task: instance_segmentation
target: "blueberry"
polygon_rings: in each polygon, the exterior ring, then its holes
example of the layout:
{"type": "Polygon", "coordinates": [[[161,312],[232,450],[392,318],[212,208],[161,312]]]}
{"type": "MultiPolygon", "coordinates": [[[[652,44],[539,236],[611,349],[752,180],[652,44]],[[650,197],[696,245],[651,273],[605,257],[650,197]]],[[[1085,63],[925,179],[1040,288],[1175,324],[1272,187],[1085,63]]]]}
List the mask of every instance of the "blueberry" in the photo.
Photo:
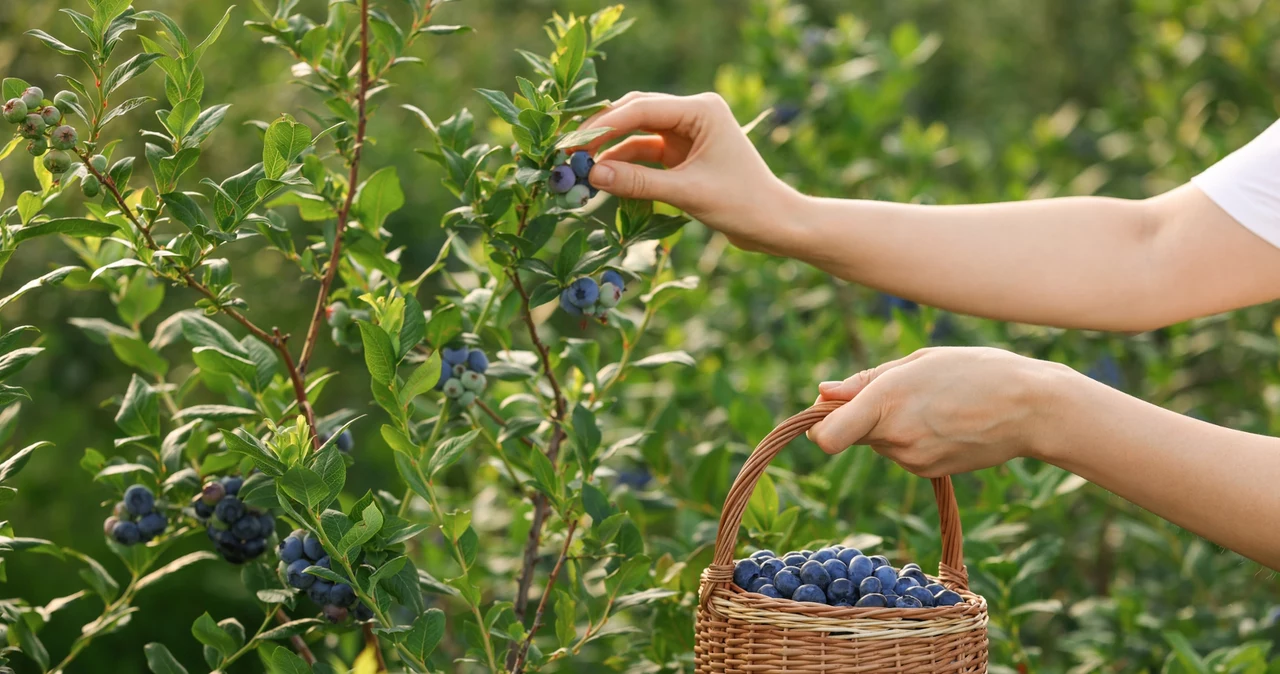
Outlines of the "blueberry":
{"type": "Polygon", "coordinates": [[[337,438],[336,443],[339,450],[343,452],[350,452],[354,446],[354,441],[353,436],[349,430],[344,430],[337,438]]]}
{"type": "Polygon", "coordinates": [[[780,570],[781,571],[786,565],[780,560],[776,558],[770,558],[763,561],[761,565],[761,576],[772,580],[780,570]]]}
{"type": "Polygon", "coordinates": [[[799,576],[799,569],[796,567],[788,566],[779,571],[774,578],[774,585],[778,592],[787,598],[791,597],[801,584],[799,576]]]}
{"type": "Polygon", "coordinates": [[[346,304],[342,302],[335,302],[326,307],[326,318],[327,322],[331,327],[338,328],[344,328],[350,325],[352,318],[351,314],[346,304]]]}
{"type": "Polygon", "coordinates": [[[906,595],[906,590],[910,588],[921,587],[915,579],[908,577],[900,577],[894,585],[894,592],[900,595],[906,595]]]}
{"type": "Polygon", "coordinates": [[[963,598],[956,592],[949,590],[945,590],[935,595],[935,602],[937,606],[951,606],[963,603],[963,598]]]}
{"type": "Polygon", "coordinates": [[[918,563],[913,562],[905,563],[902,569],[903,571],[913,569],[922,570],[918,563]]]}
{"type": "Polygon", "coordinates": [[[810,556],[810,559],[821,562],[825,562],[836,558],[836,552],[829,548],[824,548],[814,553],[810,556]]]}
{"type": "Polygon", "coordinates": [[[827,598],[822,588],[812,584],[806,584],[800,586],[795,592],[792,597],[793,601],[820,603],[827,603],[827,598]]]}
{"type": "Polygon", "coordinates": [[[569,165],[574,176],[579,179],[583,179],[587,178],[595,162],[586,151],[580,150],[574,152],[569,158],[569,165]]]}
{"type": "Polygon", "coordinates": [[[225,477],[222,481],[227,495],[236,496],[244,482],[243,478],[239,477],[225,477]]]}
{"type": "Polygon", "coordinates": [[[755,591],[758,593],[771,598],[784,598],[776,587],[771,584],[765,584],[755,591]]]}
{"type": "Polygon", "coordinates": [[[89,175],[83,178],[81,182],[81,190],[84,195],[89,198],[93,198],[99,195],[101,190],[101,183],[95,176],[89,175]]]}
{"type": "Polygon", "coordinates": [[[483,391],[487,383],[485,376],[477,372],[468,370],[459,380],[464,388],[473,393],[478,393],[483,391]]]}
{"type": "Polygon", "coordinates": [[[275,533],[275,521],[273,516],[269,513],[264,513],[258,516],[260,529],[262,538],[267,538],[275,533]]]}
{"type": "Polygon", "coordinates": [[[309,561],[304,559],[298,559],[288,565],[286,569],[286,576],[288,584],[297,589],[306,589],[312,586],[317,579],[317,577],[304,573],[304,570],[311,565],[309,561]]]}
{"type": "Polygon", "coordinates": [[[899,596],[895,603],[895,608],[911,609],[914,608],[922,608],[923,604],[916,598],[909,596],[899,596]]]}
{"type": "Polygon", "coordinates": [[[354,616],[357,621],[368,621],[374,619],[374,614],[372,610],[363,604],[362,603],[356,605],[354,609],[354,616]]]}
{"type": "Polygon", "coordinates": [[[204,485],[201,494],[201,501],[210,506],[216,505],[226,494],[225,486],[219,481],[212,481],[204,485]]]}
{"type": "Polygon", "coordinates": [[[821,563],[815,560],[811,560],[802,565],[800,571],[800,578],[803,583],[817,586],[820,588],[826,588],[831,581],[831,576],[821,563]]]}
{"type": "Polygon", "coordinates": [[[60,150],[54,150],[44,155],[43,164],[46,170],[55,175],[63,173],[70,169],[72,161],[71,157],[67,152],[60,150]]]}
{"type": "Polygon", "coordinates": [[[317,604],[323,604],[327,603],[329,594],[333,586],[332,582],[317,578],[316,580],[307,591],[308,596],[317,604]]]}
{"type": "Polygon", "coordinates": [[[30,110],[38,109],[41,105],[44,95],[41,88],[33,86],[25,89],[21,95],[21,99],[27,106],[30,110]]]}
{"type": "Polygon", "coordinates": [[[879,579],[873,576],[871,576],[862,580],[858,587],[860,595],[878,594],[882,592],[883,586],[879,579]]]}
{"type": "Polygon", "coordinates": [[[331,569],[331,560],[329,556],[325,555],[319,559],[314,562],[314,565],[320,567],[327,569],[331,569]]]}
{"type": "Polygon", "coordinates": [[[897,582],[897,575],[892,567],[883,566],[876,569],[873,575],[879,579],[882,585],[886,588],[891,588],[895,586],[897,582]]]}
{"type": "Polygon", "coordinates": [[[775,558],[776,554],[771,550],[760,550],[750,555],[750,558],[762,562],[767,559],[775,558]]]}
{"type": "Polygon", "coordinates": [[[830,599],[834,601],[853,601],[856,597],[856,590],[854,585],[846,578],[837,578],[831,582],[827,589],[827,593],[830,599]]]}
{"type": "Polygon", "coordinates": [[[294,536],[289,536],[281,540],[277,549],[279,558],[288,565],[302,558],[303,550],[303,545],[302,540],[294,536]]]}
{"type": "Polygon", "coordinates": [[[771,584],[767,578],[757,576],[757,577],[752,580],[746,589],[751,592],[758,592],[761,587],[771,584]]]}
{"type": "Polygon", "coordinates": [[[599,287],[595,280],[588,277],[581,277],[568,286],[569,296],[568,302],[581,309],[589,307],[595,304],[599,297],[599,287]]]}
{"type": "Polygon", "coordinates": [[[733,577],[734,583],[739,587],[745,589],[749,587],[752,581],[760,575],[761,568],[755,560],[749,559],[745,559],[738,562],[735,566],[733,577]]]}
{"type": "Polygon", "coordinates": [[[861,555],[857,555],[851,559],[849,563],[847,576],[852,582],[859,583],[865,578],[870,577],[874,572],[874,566],[870,559],[861,555]]]}
{"type": "Polygon", "coordinates": [[[347,608],[337,605],[327,604],[322,607],[322,612],[325,618],[332,623],[342,623],[348,616],[349,612],[347,608]]]}
{"type": "Polygon", "coordinates": [[[556,194],[564,194],[570,191],[576,184],[576,177],[572,168],[567,165],[559,165],[552,169],[549,178],[548,185],[551,191],[556,194]]]}
{"type": "Polygon", "coordinates": [[[457,365],[462,364],[468,360],[469,348],[465,347],[455,348],[444,348],[441,353],[442,360],[451,367],[457,365]]]}
{"type": "Polygon", "coordinates": [[[8,100],[4,105],[2,111],[3,117],[8,123],[17,124],[24,121],[29,111],[28,107],[24,101],[20,98],[14,98],[8,100]]]}
{"type": "Polygon", "coordinates": [[[888,606],[888,602],[886,597],[877,593],[865,594],[855,603],[855,607],[873,607],[882,608],[888,606]]]}
{"type": "Polygon", "coordinates": [[[475,392],[469,391],[463,391],[465,392],[456,399],[460,407],[467,408],[474,404],[477,396],[476,396],[475,392]]]}
{"type": "Polygon", "coordinates": [[[579,184],[574,186],[562,196],[564,206],[570,209],[575,209],[584,207],[590,200],[591,196],[591,191],[589,186],[579,184]]]}
{"type": "Polygon", "coordinates": [[[62,119],[62,113],[56,106],[46,106],[40,109],[39,113],[46,124],[46,126],[53,126],[59,123],[62,119]]]}
{"type": "Polygon", "coordinates": [[[194,510],[197,517],[202,520],[206,520],[212,516],[214,511],[213,507],[201,500],[197,500],[194,505],[194,510]]]}
{"type": "Polygon", "coordinates": [[[103,529],[106,536],[112,536],[115,526],[120,520],[114,516],[104,519],[103,529]]]}
{"type": "Polygon", "coordinates": [[[891,590],[886,590],[881,593],[886,599],[889,604],[892,605],[900,595],[899,595],[891,590]]]}
{"type": "Polygon", "coordinates": [[[141,541],[142,535],[138,525],[129,521],[118,521],[112,532],[112,537],[119,543],[127,546],[136,544],[141,541]]]}
{"type": "Polygon", "coordinates": [[[822,563],[823,568],[826,570],[832,579],[841,578],[847,578],[848,572],[848,568],[844,563],[837,559],[831,559],[822,563]]]}
{"type": "MultiPolygon", "coordinates": [[[[43,155],[48,149],[48,144],[46,139],[43,136],[39,136],[30,140],[27,146],[27,151],[33,156],[37,157],[43,155]]],[[[87,176],[87,178],[93,178],[93,176],[87,176]]]]}
{"type": "Polygon", "coordinates": [[[852,548],[844,548],[837,553],[837,558],[848,566],[850,564],[854,557],[862,556],[859,550],[852,548]]]}
{"type": "Polygon", "coordinates": [[[944,586],[938,583],[933,583],[925,586],[925,588],[931,595],[936,597],[937,594],[946,590],[944,586]]]}
{"type": "Polygon", "coordinates": [[[138,523],[138,527],[144,538],[150,539],[164,532],[168,524],[167,519],[163,514],[156,512],[152,512],[142,517],[138,523]]]}
{"type": "Polygon", "coordinates": [[[116,503],[113,508],[113,515],[119,519],[132,519],[132,517],[129,513],[123,501],[116,503]]]}
{"type": "Polygon", "coordinates": [[[571,300],[574,291],[570,288],[565,288],[561,293],[559,302],[562,309],[568,314],[580,317],[583,313],[582,309],[574,304],[571,300]]]}
{"type": "Polygon", "coordinates": [[[267,545],[265,538],[259,537],[244,542],[241,547],[244,555],[247,559],[253,559],[264,553],[267,545]]]}
{"type": "Polygon", "coordinates": [[[874,567],[877,569],[881,567],[888,566],[889,562],[887,558],[883,556],[879,555],[875,555],[868,558],[872,561],[874,567]]]}
{"type": "Polygon", "coordinates": [[[310,533],[306,533],[303,540],[305,556],[311,560],[318,560],[326,556],[323,546],[316,536],[310,533]]]}
{"type": "Polygon", "coordinates": [[[806,556],[795,553],[791,553],[782,559],[787,566],[799,567],[809,560],[806,556]]]}
{"type": "Polygon", "coordinates": [[[615,270],[609,269],[604,272],[601,277],[601,283],[609,283],[624,291],[625,293],[625,281],[621,274],[615,270]]]}
{"type": "Polygon", "coordinates": [[[257,538],[262,535],[259,517],[250,515],[248,516],[243,516],[234,522],[230,530],[236,537],[242,540],[248,540],[257,538]]]}
{"type": "Polygon", "coordinates": [[[31,139],[42,137],[46,125],[40,115],[29,113],[19,125],[19,131],[22,136],[31,139]]]}
{"type": "Polygon", "coordinates": [[[220,501],[215,508],[215,514],[218,520],[229,525],[233,524],[245,516],[245,507],[239,499],[233,496],[227,496],[220,501]]]}
{"type": "Polygon", "coordinates": [[[442,360],[441,363],[441,371],[440,376],[435,386],[435,390],[442,392],[448,381],[452,376],[452,367],[446,362],[442,360]]]}
{"type": "Polygon", "coordinates": [[[620,301],[623,291],[620,287],[608,282],[602,282],[600,285],[600,296],[598,302],[600,306],[606,309],[615,307],[620,301]]]}
{"type": "Polygon", "coordinates": [[[467,356],[467,364],[470,370],[479,374],[484,374],[487,370],[489,363],[488,359],[484,352],[478,349],[472,349],[467,356]]]}
{"type": "Polygon", "coordinates": [[[356,599],[356,595],[353,589],[349,584],[343,583],[339,583],[333,585],[329,591],[328,598],[329,603],[335,605],[346,608],[355,603],[356,599]]]}
{"type": "Polygon", "coordinates": [[[447,398],[454,399],[459,398],[466,391],[460,379],[450,378],[445,383],[442,389],[447,398]]]}
{"type": "Polygon", "coordinates": [[[69,114],[74,110],[73,106],[78,105],[78,96],[72,91],[63,90],[58,92],[53,99],[54,104],[58,109],[64,113],[69,114]]]}
{"type": "Polygon", "coordinates": [[[901,594],[905,597],[913,598],[920,602],[923,607],[931,607],[935,605],[936,601],[934,596],[924,587],[911,587],[901,594]]]}
{"type": "Polygon", "coordinates": [[[154,495],[150,489],[140,484],[135,484],[128,488],[124,495],[123,501],[129,514],[139,517],[147,514],[151,512],[154,506],[154,495]]]}
{"type": "Polygon", "coordinates": [[[921,587],[928,585],[930,582],[926,575],[918,568],[905,568],[899,572],[899,576],[914,579],[921,587]]]}

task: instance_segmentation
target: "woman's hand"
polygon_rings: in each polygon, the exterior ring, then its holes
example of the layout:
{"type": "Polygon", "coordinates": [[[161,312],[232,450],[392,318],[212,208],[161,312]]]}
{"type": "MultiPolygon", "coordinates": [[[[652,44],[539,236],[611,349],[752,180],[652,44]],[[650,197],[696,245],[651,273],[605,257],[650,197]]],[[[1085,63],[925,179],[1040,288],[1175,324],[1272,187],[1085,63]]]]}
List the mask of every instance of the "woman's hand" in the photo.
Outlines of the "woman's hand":
{"type": "Polygon", "coordinates": [[[1069,371],[1060,366],[992,348],[928,348],[838,382],[822,382],[819,400],[849,401],[809,431],[809,437],[827,453],[838,453],[853,445],[867,445],[916,474],[931,478],[990,467],[1034,452],[1037,422],[1045,417],[1042,394],[1047,382],[1069,371]]]}
{"type": "Polygon", "coordinates": [[[721,97],[711,92],[683,98],[664,94],[632,92],[582,125],[582,129],[608,127],[612,129],[587,146],[593,152],[612,140],[637,132],[648,134],[629,137],[598,154],[590,180],[595,187],[621,197],[662,201],[680,208],[698,220],[726,234],[737,246],[779,254],[788,254],[787,244],[794,241],[788,202],[802,198],[771,172],[721,97]],[[637,163],[661,164],[669,170],[650,168],[637,163]]]}

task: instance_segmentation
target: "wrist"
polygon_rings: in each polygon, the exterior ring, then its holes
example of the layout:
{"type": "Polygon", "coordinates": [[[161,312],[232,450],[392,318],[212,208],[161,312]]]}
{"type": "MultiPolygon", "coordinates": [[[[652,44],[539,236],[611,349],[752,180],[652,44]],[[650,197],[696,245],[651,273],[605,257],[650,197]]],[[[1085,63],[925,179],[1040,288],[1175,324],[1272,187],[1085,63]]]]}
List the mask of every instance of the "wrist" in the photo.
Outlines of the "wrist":
{"type": "Polygon", "coordinates": [[[1023,455],[1059,466],[1064,453],[1070,445],[1069,429],[1081,419],[1081,380],[1088,382],[1081,374],[1064,365],[1045,361],[1034,361],[1038,366],[1028,382],[1029,413],[1024,431],[1023,455]]]}
{"type": "Polygon", "coordinates": [[[780,179],[776,179],[767,202],[772,206],[762,213],[764,217],[757,231],[767,233],[762,242],[767,252],[773,255],[808,261],[813,248],[817,219],[815,212],[817,200],[798,191],[780,179]]]}

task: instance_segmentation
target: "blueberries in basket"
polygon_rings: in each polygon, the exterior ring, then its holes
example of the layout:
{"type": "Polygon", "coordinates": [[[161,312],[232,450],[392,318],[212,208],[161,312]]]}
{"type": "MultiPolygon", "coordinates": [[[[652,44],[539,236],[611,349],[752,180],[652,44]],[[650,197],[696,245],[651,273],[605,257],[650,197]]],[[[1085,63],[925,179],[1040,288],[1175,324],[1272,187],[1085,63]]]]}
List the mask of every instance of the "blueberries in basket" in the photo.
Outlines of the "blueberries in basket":
{"type": "Polygon", "coordinates": [[[921,587],[913,578],[903,577],[898,579],[898,580],[894,586],[894,592],[900,595],[906,595],[909,588],[921,587]]]}
{"type": "Polygon", "coordinates": [[[766,585],[770,585],[769,580],[763,577],[756,577],[751,581],[749,586],[747,589],[752,592],[759,592],[760,588],[766,585]]]}
{"type": "Polygon", "coordinates": [[[810,559],[821,562],[825,562],[836,558],[836,551],[830,548],[824,548],[810,555],[810,559]]]}
{"type": "Polygon", "coordinates": [[[881,583],[883,587],[887,589],[892,588],[896,585],[898,579],[897,574],[892,567],[886,566],[881,566],[875,570],[874,575],[881,583]]]}
{"type": "Polygon", "coordinates": [[[925,586],[925,588],[930,594],[932,596],[936,597],[938,593],[945,591],[946,589],[943,585],[936,583],[932,583],[925,586]]]}
{"type": "Polygon", "coordinates": [[[869,576],[861,581],[858,587],[859,594],[863,596],[873,594],[880,594],[883,588],[882,584],[879,579],[874,576],[869,576]]]}
{"type": "Polygon", "coordinates": [[[803,583],[816,586],[820,588],[825,588],[831,583],[831,576],[819,561],[811,560],[803,565],[800,569],[800,579],[803,583]]]}
{"type": "Polygon", "coordinates": [[[784,598],[775,586],[771,584],[765,584],[755,591],[765,596],[779,599],[784,598]]]}
{"type": "Polygon", "coordinates": [[[827,603],[827,597],[822,588],[812,584],[807,584],[799,587],[791,598],[795,601],[821,603],[827,603]]]}
{"type": "Polygon", "coordinates": [[[837,578],[830,583],[827,589],[828,597],[834,602],[838,602],[842,601],[849,602],[853,601],[856,597],[856,590],[852,583],[846,578],[837,578]]]}
{"type": "Polygon", "coordinates": [[[811,557],[815,554],[814,551],[804,549],[796,553],[807,558],[811,557]]]}
{"type": "Polygon", "coordinates": [[[772,581],[778,572],[786,566],[782,561],[776,558],[765,559],[761,564],[761,576],[772,581]]]}
{"type": "Polygon", "coordinates": [[[875,568],[877,569],[882,567],[889,566],[889,562],[887,558],[880,555],[876,555],[869,558],[875,568]]]}
{"type": "Polygon", "coordinates": [[[935,601],[936,605],[941,607],[946,606],[951,606],[959,604],[963,602],[962,597],[956,592],[949,590],[945,590],[935,595],[935,601]]]}
{"type": "Polygon", "coordinates": [[[822,563],[823,568],[825,569],[832,579],[842,578],[846,578],[848,573],[847,567],[844,563],[837,559],[831,559],[822,563]]]}
{"type": "Polygon", "coordinates": [[[921,602],[913,597],[909,596],[899,596],[895,603],[895,608],[923,608],[921,602]]]}
{"type": "Polygon", "coordinates": [[[761,562],[764,560],[776,557],[775,553],[770,550],[761,550],[752,554],[750,558],[761,562]]]}
{"type": "Polygon", "coordinates": [[[798,567],[802,566],[805,562],[809,561],[807,557],[798,553],[793,552],[788,554],[783,559],[784,565],[798,567]]]}
{"type": "Polygon", "coordinates": [[[862,556],[862,553],[858,550],[854,548],[843,548],[837,553],[837,558],[848,566],[855,557],[862,556]]]}
{"type": "Polygon", "coordinates": [[[799,577],[800,569],[796,567],[786,566],[776,574],[773,585],[779,593],[785,597],[790,598],[802,584],[799,577]]]}
{"type": "Polygon", "coordinates": [[[913,568],[914,567],[906,566],[899,573],[899,578],[910,578],[916,581],[918,585],[923,586],[928,585],[929,581],[923,572],[918,566],[913,568]]]}
{"type": "Polygon", "coordinates": [[[856,584],[861,584],[862,580],[868,577],[871,577],[874,572],[874,563],[868,558],[861,555],[857,555],[848,562],[848,569],[847,578],[856,584]]]}
{"type": "Polygon", "coordinates": [[[858,607],[870,607],[883,608],[889,606],[886,597],[880,594],[874,593],[863,595],[854,605],[858,607]]]}
{"type": "Polygon", "coordinates": [[[923,607],[931,607],[935,605],[936,601],[934,596],[924,587],[912,587],[901,593],[904,598],[913,598],[920,602],[923,607]]]}
{"type": "Polygon", "coordinates": [[[745,559],[738,562],[735,567],[733,578],[735,585],[741,588],[748,588],[753,580],[759,576],[761,571],[760,566],[755,560],[749,559],[745,559]]]}

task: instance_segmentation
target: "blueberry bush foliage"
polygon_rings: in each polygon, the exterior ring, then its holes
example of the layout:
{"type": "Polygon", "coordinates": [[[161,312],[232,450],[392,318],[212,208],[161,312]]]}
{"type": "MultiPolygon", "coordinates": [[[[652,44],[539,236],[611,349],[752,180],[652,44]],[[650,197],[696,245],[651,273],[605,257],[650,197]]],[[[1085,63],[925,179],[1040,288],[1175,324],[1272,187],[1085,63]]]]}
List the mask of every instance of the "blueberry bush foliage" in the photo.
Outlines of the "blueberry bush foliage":
{"type": "MultiPolygon", "coordinates": [[[[331,2],[318,17],[300,13],[295,0],[256,4],[260,14],[243,25],[294,58],[294,83],[316,92],[322,104],[259,123],[260,161],[226,176],[204,174],[200,158],[216,140],[229,105],[204,99],[205,75],[233,9],[205,36],[191,36],[167,14],[122,0],[91,0],[84,11],[65,9],[58,30],[27,33],[65,58],[57,94],[14,76],[4,80],[5,118],[15,131],[3,154],[32,157],[40,188],[22,193],[3,213],[0,265],[37,237],[60,236],[81,262],[42,275],[0,301],[0,308],[23,294],[64,282],[108,296],[116,316],[73,318],[71,323],[134,372],[127,388],[108,401],[119,430],[111,451],[86,450],[80,464],[104,490],[103,533],[128,572],[124,579],[62,542],[16,537],[6,524],[5,554],[44,553],[83,567],[63,597],[42,605],[15,598],[2,604],[11,661],[46,672],[72,671],[107,633],[145,627],[134,600],[163,579],[197,564],[234,563],[261,611],[257,626],[204,613],[190,626],[205,662],[181,662],[163,642],[145,645],[146,664],[157,674],[227,668],[247,657],[274,671],[536,671],[626,632],[615,616],[674,594],[651,586],[651,562],[636,523],[599,484],[602,462],[636,445],[643,431],[605,441],[601,421],[633,371],[693,364],[684,351],[635,352],[640,336],[664,300],[690,283],[660,280],[682,218],[642,202],[624,202],[609,219],[587,205],[594,189],[548,189],[553,172],[585,175],[590,159],[572,150],[602,133],[575,128],[603,104],[595,92],[601,48],[631,25],[619,5],[548,22],[550,53],[520,52],[529,69],[508,91],[478,89],[478,96],[509,129],[510,145],[485,142],[466,107],[438,122],[408,101],[399,104],[421,123],[422,157],[437,165],[457,203],[441,224],[449,236],[435,263],[416,276],[405,275],[384,224],[405,202],[405,184],[395,168],[369,165],[367,120],[397,108],[387,74],[418,60],[405,54],[413,42],[468,30],[438,21],[444,0],[331,2]],[[272,289],[241,286],[223,247],[253,245],[280,257],[315,290],[309,322],[283,326],[254,311],[254,295],[272,289]],[[369,410],[327,409],[321,396],[336,373],[312,364],[320,348],[360,352],[370,381],[369,410]],[[351,427],[375,427],[379,450],[393,454],[399,481],[343,498],[348,466],[375,448],[355,448],[351,427]],[[39,634],[56,611],[75,601],[103,605],[65,654],[45,648],[39,634]],[[136,139],[112,135],[121,118],[152,109],[156,117],[136,139]],[[476,521],[470,505],[479,499],[497,502],[509,521],[476,521]],[[558,302],[571,328],[554,338],[540,324],[558,302]],[[364,646],[350,657],[327,645],[342,634],[358,634],[364,646]],[[208,539],[206,549],[175,557],[167,551],[187,537],[208,539]],[[190,308],[157,315],[168,293],[182,295],[190,308]],[[597,339],[620,343],[618,360],[604,364],[597,339]],[[518,563],[495,569],[498,549],[518,563]],[[164,84],[139,76],[160,70],[164,84]]],[[[42,349],[25,345],[35,329],[22,325],[0,337],[0,381],[17,372],[42,349]]],[[[47,444],[38,442],[0,463],[0,482],[7,482],[47,444]]],[[[2,403],[15,404],[27,392],[5,383],[2,403]]]]}

